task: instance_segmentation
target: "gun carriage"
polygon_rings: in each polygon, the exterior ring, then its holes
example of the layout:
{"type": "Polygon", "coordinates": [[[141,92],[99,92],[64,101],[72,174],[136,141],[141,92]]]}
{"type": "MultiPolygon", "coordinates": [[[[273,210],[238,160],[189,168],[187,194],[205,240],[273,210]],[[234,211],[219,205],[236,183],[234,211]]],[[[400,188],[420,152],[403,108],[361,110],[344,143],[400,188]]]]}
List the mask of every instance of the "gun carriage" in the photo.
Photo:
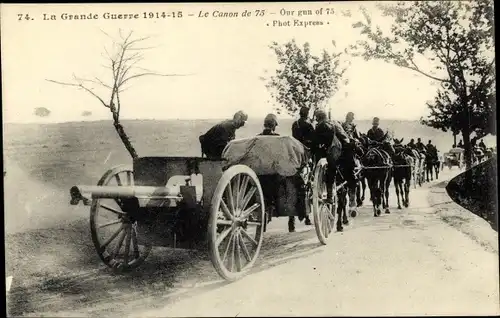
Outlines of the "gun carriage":
{"type": "Polygon", "coordinates": [[[324,158],[313,164],[307,150],[295,138],[286,136],[280,137],[259,136],[252,138],[235,140],[226,147],[222,160],[197,157],[142,157],[134,160],[132,166],[121,165],[108,170],[95,186],[80,185],[70,188],[71,204],[75,205],[82,201],[90,207],[90,227],[93,243],[101,261],[114,270],[124,271],[140,267],[154,246],[207,250],[218,275],[227,280],[234,280],[245,274],[255,264],[261,248],[269,215],[304,217],[312,212],[318,240],[325,245],[333,228],[337,200],[334,196],[334,204],[325,204],[326,190],[324,180],[327,164],[324,158]],[[283,154],[272,157],[277,153],[283,154]]]}

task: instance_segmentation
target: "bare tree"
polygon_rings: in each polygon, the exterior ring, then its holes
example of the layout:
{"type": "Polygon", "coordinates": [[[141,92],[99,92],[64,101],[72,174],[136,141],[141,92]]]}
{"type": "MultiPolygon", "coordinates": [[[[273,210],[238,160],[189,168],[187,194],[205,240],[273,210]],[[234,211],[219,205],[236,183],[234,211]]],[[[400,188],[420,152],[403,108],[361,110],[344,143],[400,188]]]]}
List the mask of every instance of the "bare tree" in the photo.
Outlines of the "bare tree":
{"type": "Polygon", "coordinates": [[[185,76],[178,74],[163,74],[140,67],[137,64],[144,59],[143,52],[152,47],[140,46],[150,37],[142,37],[132,38],[133,32],[132,30],[125,36],[120,28],[118,41],[102,30],[101,31],[112,40],[113,45],[111,53],[105,47],[105,57],[110,65],[104,66],[112,72],[111,82],[107,82],[97,77],[91,79],[78,77],[73,74],[73,82],[64,82],[47,79],[47,81],[68,86],[72,86],[85,91],[99,100],[103,106],[109,109],[112,114],[114,127],[123,143],[133,159],[138,157],[136,150],[131,143],[120,122],[120,117],[121,103],[120,94],[129,87],[131,80],[146,76],[185,76]],[[93,85],[98,85],[109,91],[109,99],[104,98],[94,91],[93,85]]]}

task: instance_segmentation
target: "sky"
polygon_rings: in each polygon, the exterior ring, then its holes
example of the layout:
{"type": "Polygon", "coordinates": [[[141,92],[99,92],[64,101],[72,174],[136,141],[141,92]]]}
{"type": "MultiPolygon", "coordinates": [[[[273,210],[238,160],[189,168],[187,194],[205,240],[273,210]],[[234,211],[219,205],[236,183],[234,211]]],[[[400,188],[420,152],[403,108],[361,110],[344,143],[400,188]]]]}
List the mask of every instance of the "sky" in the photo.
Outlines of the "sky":
{"type": "MultiPolygon", "coordinates": [[[[107,61],[102,54],[112,41],[100,30],[118,36],[118,29],[131,30],[139,37],[151,36],[146,45],[155,47],[145,52],[145,59],[139,66],[167,74],[189,74],[181,77],[139,77],[121,97],[123,119],[172,119],[225,118],[242,108],[252,117],[263,117],[272,110],[272,100],[260,77],[273,72],[277,65],[274,54],[267,46],[273,41],[281,43],[295,38],[298,43],[310,42],[313,52],[333,49],[333,39],[338,51],[359,39],[358,31],[350,27],[361,15],[356,2],[342,3],[307,3],[162,4],[1,5],[1,14],[3,122],[59,122],[110,119],[112,114],[89,94],[76,88],[52,83],[46,79],[71,82],[73,73],[80,77],[110,79],[110,71],[103,67],[107,61]],[[265,25],[275,20],[287,21],[294,18],[279,15],[282,8],[289,11],[304,9],[333,9],[336,14],[300,18],[311,20],[322,20],[326,25],[306,27],[272,27],[265,25]],[[183,11],[183,18],[124,20],[104,20],[101,15],[106,12],[121,13],[164,12],[183,11]],[[211,13],[215,10],[224,11],[265,10],[266,17],[232,18],[198,18],[199,11],[211,13]],[[99,14],[100,20],[63,21],[59,16],[64,12],[71,14],[99,14]],[[35,107],[47,107],[51,112],[50,116],[41,118],[34,115],[35,107]],[[57,21],[43,21],[43,13],[59,17],[57,21]],[[28,14],[35,19],[18,21],[18,13],[28,14]],[[352,16],[347,18],[340,13],[344,10],[351,10],[352,16]],[[82,116],[83,111],[92,112],[91,116],[82,116]]],[[[417,119],[427,113],[426,102],[434,99],[436,88],[427,77],[380,61],[367,61],[351,58],[351,65],[346,74],[350,84],[340,89],[329,102],[334,117],[343,118],[348,111],[356,112],[356,119],[367,119],[376,116],[389,119],[417,119]]],[[[374,2],[362,3],[372,14],[373,22],[387,29],[391,24],[375,9],[374,2]]],[[[96,93],[109,99],[109,91],[97,88],[96,93]]]]}

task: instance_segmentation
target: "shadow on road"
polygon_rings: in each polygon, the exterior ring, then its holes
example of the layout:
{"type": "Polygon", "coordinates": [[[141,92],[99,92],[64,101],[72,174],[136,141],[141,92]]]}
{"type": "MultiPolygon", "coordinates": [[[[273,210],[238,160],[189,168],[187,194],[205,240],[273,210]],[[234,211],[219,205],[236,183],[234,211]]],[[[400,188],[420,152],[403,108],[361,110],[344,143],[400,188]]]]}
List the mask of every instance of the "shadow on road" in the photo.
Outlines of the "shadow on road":
{"type": "MultiPolygon", "coordinates": [[[[96,315],[105,311],[107,315],[115,311],[123,312],[123,306],[133,305],[135,311],[143,307],[149,309],[154,308],[178,297],[189,297],[225,286],[226,282],[221,280],[212,265],[206,252],[201,251],[176,250],[164,248],[155,248],[144,264],[134,271],[123,274],[112,273],[108,268],[101,264],[90,239],[88,221],[82,220],[63,228],[57,229],[47,229],[11,235],[6,240],[7,275],[14,276],[14,283],[8,297],[8,313],[13,316],[19,316],[31,313],[49,313],[81,311],[84,315],[96,315]]],[[[306,257],[319,251],[320,243],[307,243],[308,239],[315,238],[314,229],[305,232],[289,233],[267,233],[257,263],[248,275],[269,269],[296,258],[306,257]]]]}

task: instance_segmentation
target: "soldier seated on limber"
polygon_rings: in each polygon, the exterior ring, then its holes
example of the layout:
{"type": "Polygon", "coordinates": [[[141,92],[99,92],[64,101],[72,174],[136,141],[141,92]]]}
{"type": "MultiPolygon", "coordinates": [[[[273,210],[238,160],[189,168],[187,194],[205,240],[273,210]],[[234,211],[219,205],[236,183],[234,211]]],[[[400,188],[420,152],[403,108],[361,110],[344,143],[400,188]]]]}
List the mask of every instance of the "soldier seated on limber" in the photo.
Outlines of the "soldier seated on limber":
{"type": "Polygon", "coordinates": [[[313,143],[314,133],[314,126],[310,123],[308,118],[309,114],[309,107],[301,107],[299,112],[300,118],[292,124],[292,136],[296,139],[300,141],[305,147],[311,149],[313,143]]]}
{"type": "Polygon", "coordinates": [[[246,121],[247,121],[248,117],[243,111],[239,111],[234,115],[232,120],[226,120],[222,122],[217,124],[210,129],[203,135],[200,136],[199,139],[201,145],[202,153],[203,154],[210,158],[221,158],[223,150],[226,146],[231,140],[235,139],[235,131],[240,128],[244,126],[246,121]]]}
{"type": "MultiPolygon", "coordinates": [[[[257,135],[276,136],[280,135],[274,131],[278,125],[277,117],[273,114],[268,114],[264,120],[264,128],[263,132],[257,135]]],[[[273,204],[269,204],[271,205],[276,204],[277,198],[276,196],[277,192],[270,189],[275,187],[275,181],[272,177],[268,178],[261,176],[260,179],[267,183],[262,185],[266,190],[266,201],[273,204]]],[[[295,232],[295,217],[290,215],[289,220],[289,232],[295,232]]],[[[306,218],[306,225],[310,225],[312,223],[307,215],[306,218]]],[[[268,215],[268,223],[271,219],[272,215],[268,215]]]]}
{"type": "MultiPolygon", "coordinates": [[[[271,209],[267,211],[267,223],[271,221],[273,214],[273,208],[276,204],[277,200],[277,191],[275,191],[276,176],[265,176],[259,176],[264,196],[264,198],[267,207],[271,209]]],[[[264,128],[262,132],[257,136],[279,136],[279,134],[274,132],[278,125],[277,118],[274,114],[268,114],[264,120],[264,128]]]]}
{"type": "Polygon", "coordinates": [[[279,136],[279,134],[274,132],[276,131],[275,130],[278,125],[277,118],[274,114],[269,114],[265,117],[264,122],[264,129],[262,133],[261,133],[257,135],[266,135],[279,136]]]}

